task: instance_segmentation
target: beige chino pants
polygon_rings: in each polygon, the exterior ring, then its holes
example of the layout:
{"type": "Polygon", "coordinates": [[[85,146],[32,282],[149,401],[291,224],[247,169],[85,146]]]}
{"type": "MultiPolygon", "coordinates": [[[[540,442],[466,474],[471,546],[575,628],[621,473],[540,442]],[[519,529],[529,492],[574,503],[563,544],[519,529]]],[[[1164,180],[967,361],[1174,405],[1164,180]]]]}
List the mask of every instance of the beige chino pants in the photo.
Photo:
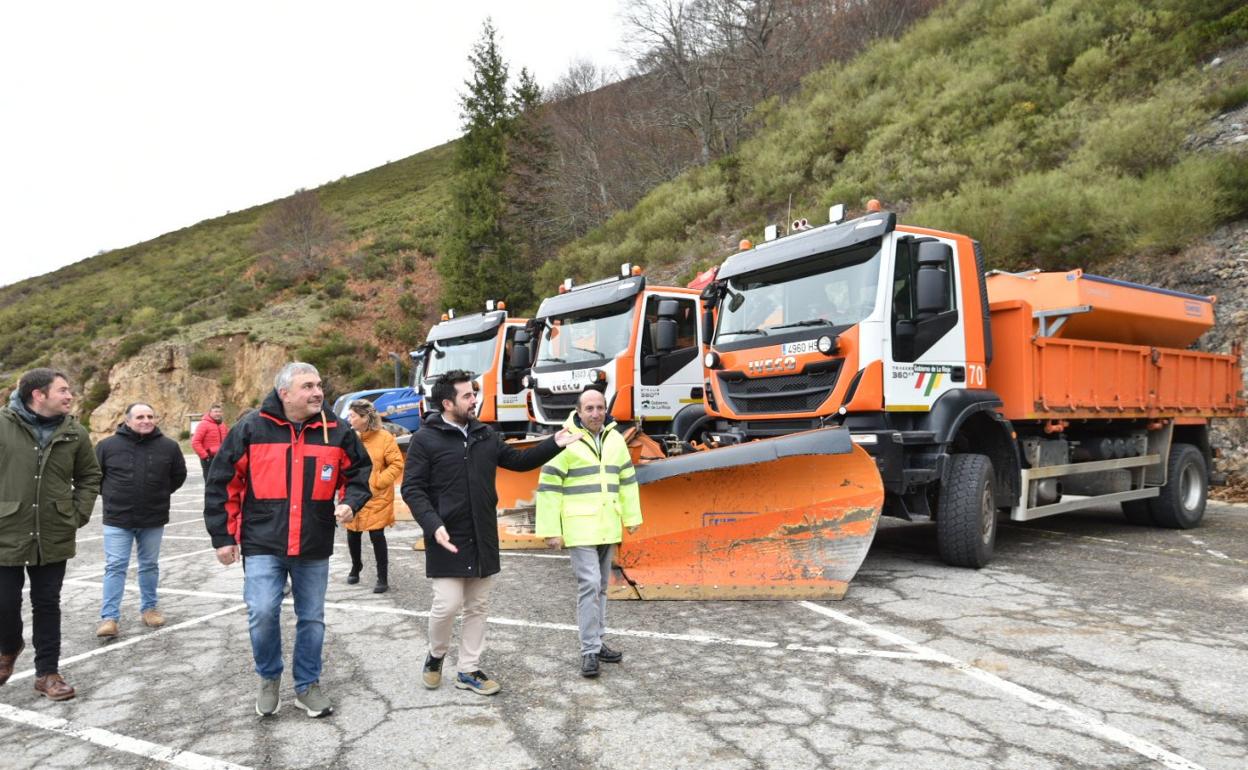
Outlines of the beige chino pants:
{"type": "Polygon", "coordinates": [[[462,608],[463,620],[456,672],[471,673],[479,669],[479,660],[484,649],[486,626],[487,601],[495,576],[482,578],[436,578],[432,580],[433,602],[429,619],[428,635],[431,655],[440,658],[445,656],[449,648],[455,618],[462,608]]]}

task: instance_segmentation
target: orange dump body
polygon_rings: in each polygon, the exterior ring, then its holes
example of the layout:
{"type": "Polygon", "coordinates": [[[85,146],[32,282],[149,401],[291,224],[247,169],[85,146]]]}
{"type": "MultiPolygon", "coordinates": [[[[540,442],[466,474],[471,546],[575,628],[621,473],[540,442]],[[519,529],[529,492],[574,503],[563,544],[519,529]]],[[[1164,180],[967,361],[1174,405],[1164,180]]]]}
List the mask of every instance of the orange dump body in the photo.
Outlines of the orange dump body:
{"type": "Polygon", "coordinates": [[[1187,294],[1086,274],[1081,269],[1068,272],[991,273],[986,280],[990,304],[1012,300],[1023,300],[1037,312],[1070,311],[1064,322],[1047,336],[1064,339],[1074,339],[1176,348],[1188,347],[1214,325],[1214,298],[1187,294]]]}
{"type": "MultiPolygon", "coordinates": [[[[1059,336],[1039,336],[1033,306],[1020,298],[992,302],[990,309],[994,358],[988,370],[988,386],[1003,398],[1003,415],[1012,420],[1073,419],[1207,418],[1243,414],[1241,359],[1237,349],[1231,356],[1179,349],[1059,336]]],[[[1159,330],[1167,326],[1167,319],[1156,319],[1159,330]]]]}

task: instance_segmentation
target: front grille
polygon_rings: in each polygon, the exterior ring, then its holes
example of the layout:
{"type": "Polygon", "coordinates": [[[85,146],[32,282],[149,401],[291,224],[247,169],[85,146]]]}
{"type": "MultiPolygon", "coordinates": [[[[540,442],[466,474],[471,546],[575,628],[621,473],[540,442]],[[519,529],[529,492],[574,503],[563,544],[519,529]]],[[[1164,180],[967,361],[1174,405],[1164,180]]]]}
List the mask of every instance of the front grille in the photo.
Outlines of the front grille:
{"type": "Polygon", "coordinates": [[[575,408],[580,393],[555,393],[538,390],[534,394],[535,404],[537,408],[545,417],[548,422],[564,421],[575,408]]]}
{"type": "Polygon", "coordinates": [[[724,398],[733,411],[739,414],[770,414],[813,411],[827,399],[835,385],[839,375],[841,360],[811,366],[801,373],[792,375],[749,378],[739,371],[727,371],[717,373],[724,398]]]}

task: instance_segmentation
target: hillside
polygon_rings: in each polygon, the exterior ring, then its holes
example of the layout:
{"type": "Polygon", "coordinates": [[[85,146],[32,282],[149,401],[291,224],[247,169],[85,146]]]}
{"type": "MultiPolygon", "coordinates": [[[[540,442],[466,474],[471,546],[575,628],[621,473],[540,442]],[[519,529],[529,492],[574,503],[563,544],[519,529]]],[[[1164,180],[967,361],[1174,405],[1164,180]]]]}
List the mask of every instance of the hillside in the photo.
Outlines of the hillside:
{"type": "MultiPolygon", "coordinates": [[[[983,241],[990,267],[1080,268],[1219,295],[1221,310],[1248,308],[1240,273],[1214,270],[1227,253],[1242,254],[1248,201],[1248,140],[1241,140],[1248,94],[1248,9],[1231,0],[950,0],[895,39],[882,39],[857,56],[810,74],[793,97],[762,102],[750,117],[753,135],[716,160],[687,171],[558,251],[535,275],[536,294],[547,295],[565,275],[598,279],[626,261],[643,264],[655,277],[682,281],[730,253],[741,236],[759,237],[765,224],[801,215],[818,224],[832,202],[860,209],[867,198],[879,197],[905,221],[966,232],[983,241]],[[1195,273],[1222,277],[1194,282],[1195,273]]],[[[290,354],[319,364],[333,392],[390,382],[386,352],[408,350],[440,312],[436,270],[449,210],[454,142],[321,187],[314,192],[341,229],[322,269],[298,281],[267,272],[256,242],[256,230],[284,201],[232,213],[0,289],[0,377],[6,382],[31,365],[51,364],[71,372],[88,413],[100,406],[93,427],[105,431],[126,401],[145,392],[133,373],[181,382],[156,405],[178,425],[207,398],[226,398],[233,413],[253,403],[264,378],[246,368],[290,354]]],[[[1227,326],[1209,345],[1245,337],[1248,313],[1219,311],[1227,326]]]]}
{"type": "Polygon", "coordinates": [[[982,241],[992,267],[1089,267],[1129,254],[1173,252],[1248,212],[1248,165],[1243,156],[1210,156],[1185,145],[1185,138],[1212,117],[1248,102],[1243,66],[1205,67],[1211,58],[1248,40],[1248,8],[1233,0],[953,0],[896,40],[878,43],[847,64],[834,64],[806,78],[802,91],[786,105],[759,110],[763,128],[734,153],[657,188],[636,206],[566,248],[538,276],[549,287],[565,275],[597,278],[624,261],[670,266],[684,276],[723,258],[743,233],[758,237],[767,222],[787,222],[789,208],[819,225],[833,202],[858,207],[874,196],[909,222],[970,233],[982,241]]]}
{"type": "Polygon", "coordinates": [[[436,231],[447,203],[452,144],[446,144],[405,159],[321,186],[317,191],[324,209],[340,222],[343,236],[325,271],[311,281],[288,287],[257,276],[253,235],[257,225],[280,201],[211,219],[140,244],[98,255],[45,275],[0,288],[0,374],[9,382],[18,372],[36,365],[56,365],[72,373],[85,396],[87,412],[108,397],[107,371],[149,345],[165,341],[182,344],[239,334],[301,352],[336,371],[338,389],[370,383],[387,374],[386,368],[369,366],[387,350],[407,350],[436,310],[437,280],[427,258],[436,252],[436,231]],[[419,301],[398,302],[404,293],[414,294],[419,301]]]}

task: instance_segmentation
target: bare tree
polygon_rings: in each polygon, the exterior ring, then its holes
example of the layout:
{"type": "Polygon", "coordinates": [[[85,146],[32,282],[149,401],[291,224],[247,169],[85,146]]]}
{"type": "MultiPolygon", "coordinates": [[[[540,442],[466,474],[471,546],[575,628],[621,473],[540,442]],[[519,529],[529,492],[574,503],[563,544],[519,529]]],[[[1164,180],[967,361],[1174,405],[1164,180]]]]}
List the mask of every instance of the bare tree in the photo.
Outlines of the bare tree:
{"type": "Polygon", "coordinates": [[[328,253],[341,236],[342,228],[338,220],[324,210],[315,191],[301,189],[291,196],[278,202],[258,225],[253,242],[256,249],[262,254],[260,265],[267,273],[294,281],[316,276],[323,270],[328,260],[328,253]]]}

